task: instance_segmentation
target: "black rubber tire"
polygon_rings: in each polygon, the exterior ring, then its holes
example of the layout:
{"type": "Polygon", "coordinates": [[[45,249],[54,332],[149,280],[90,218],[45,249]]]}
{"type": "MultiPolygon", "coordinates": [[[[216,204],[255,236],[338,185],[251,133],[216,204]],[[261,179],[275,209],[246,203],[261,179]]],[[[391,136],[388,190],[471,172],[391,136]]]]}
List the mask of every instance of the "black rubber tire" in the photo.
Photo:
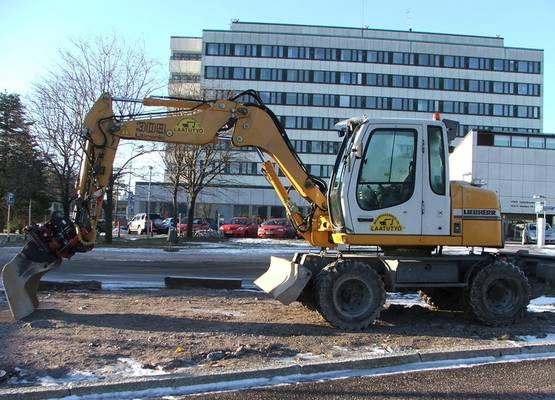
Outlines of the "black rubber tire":
{"type": "Polygon", "coordinates": [[[346,330],[358,331],[368,328],[378,317],[385,303],[386,294],[383,281],[376,271],[365,264],[361,263],[339,260],[328,265],[316,276],[314,297],[316,308],[326,321],[335,327],[346,330]]]}
{"type": "Polygon", "coordinates": [[[427,288],[419,291],[421,299],[433,309],[451,311],[462,311],[466,310],[466,301],[464,289],[454,288],[427,288]]]}
{"type": "Polygon", "coordinates": [[[524,317],[529,303],[531,290],[528,280],[521,269],[510,263],[500,260],[496,260],[476,273],[467,291],[467,298],[469,310],[473,317],[484,324],[493,326],[511,324],[516,322],[524,317]]]}
{"type": "Polygon", "coordinates": [[[317,311],[316,305],[315,302],[315,297],[314,293],[315,289],[313,284],[310,281],[309,283],[303,290],[299,296],[300,297],[296,300],[299,302],[306,308],[311,311],[317,311]]]}

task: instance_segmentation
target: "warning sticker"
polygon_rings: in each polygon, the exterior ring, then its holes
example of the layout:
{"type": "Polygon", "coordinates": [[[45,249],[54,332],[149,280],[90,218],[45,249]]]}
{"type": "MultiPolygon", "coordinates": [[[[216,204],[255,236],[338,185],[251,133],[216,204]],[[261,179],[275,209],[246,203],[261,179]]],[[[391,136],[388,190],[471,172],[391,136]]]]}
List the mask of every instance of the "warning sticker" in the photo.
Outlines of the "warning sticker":
{"type": "Polygon", "coordinates": [[[204,134],[204,130],[198,121],[190,117],[183,117],[177,124],[173,131],[174,134],[196,134],[200,135],[204,134]]]}
{"type": "Polygon", "coordinates": [[[376,232],[399,232],[403,230],[403,227],[400,223],[398,219],[394,215],[387,213],[378,216],[374,221],[371,226],[371,231],[376,232]]]}

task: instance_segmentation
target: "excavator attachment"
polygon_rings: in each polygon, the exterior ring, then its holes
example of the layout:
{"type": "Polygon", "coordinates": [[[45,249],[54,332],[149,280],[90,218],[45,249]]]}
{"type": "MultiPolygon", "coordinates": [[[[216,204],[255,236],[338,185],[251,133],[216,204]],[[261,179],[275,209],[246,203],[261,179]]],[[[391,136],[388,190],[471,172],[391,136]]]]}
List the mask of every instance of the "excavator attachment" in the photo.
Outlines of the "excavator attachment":
{"type": "Polygon", "coordinates": [[[38,306],[38,302],[37,293],[40,280],[45,273],[56,268],[61,264],[61,260],[52,254],[41,249],[36,242],[30,241],[14,258],[3,267],[2,274],[2,281],[10,311],[14,319],[21,319],[32,313],[38,306]]]}
{"type": "Polygon", "coordinates": [[[269,269],[262,275],[254,281],[255,285],[281,302],[286,305],[296,301],[304,288],[309,281],[312,275],[311,271],[297,263],[284,259],[272,256],[269,269]]]}

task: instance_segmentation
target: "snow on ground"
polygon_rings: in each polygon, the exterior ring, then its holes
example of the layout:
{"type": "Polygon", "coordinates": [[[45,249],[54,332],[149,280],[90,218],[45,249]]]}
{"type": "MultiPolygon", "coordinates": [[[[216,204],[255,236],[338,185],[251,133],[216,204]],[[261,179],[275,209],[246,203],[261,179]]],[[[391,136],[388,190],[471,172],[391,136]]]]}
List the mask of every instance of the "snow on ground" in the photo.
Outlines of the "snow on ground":
{"type": "Polygon", "coordinates": [[[401,305],[409,308],[416,305],[424,307],[427,307],[427,304],[420,298],[419,294],[413,293],[388,293],[387,296],[386,303],[389,304],[401,305]]]}
{"type": "Polygon", "coordinates": [[[530,304],[528,307],[528,312],[555,312],[555,297],[541,296],[541,297],[531,300],[530,304]]]}
{"type": "Polygon", "coordinates": [[[82,396],[67,396],[64,400],[83,400],[144,398],[160,397],[168,399],[189,394],[196,394],[237,391],[270,386],[292,385],[304,382],[312,382],[347,379],[347,378],[379,376],[403,374],[419,371],[426,371],[448,369],[469,368],[481,365],[536,360],[555,359],[555,353],[541,353],[539,354],[530,354],[512,355],[497,357],[479,357],[467,359],[444,360],[425,362],[419,362],[393,366],[368,369],[354,369],[333,371],[309,374],[294,374],[283,376],[276,376],[269,378],[253,378],[204,384],[182,386],[178,387],[161,387],[136,391],[114,392],[103,394],[98,393],[82,396]]]}
{"type": "MultiPolygon", "coordinates": [[[[56,378],[47,375],[38,378],[33,383],[37,383],[42,386],[64,385],[77,382],[93,382],[106,379],[140,377],[145,376],[162,375],[169,374],[159,369],[151,369],[145,368],[138,362],[130,358],[118,358],[115,364],[106,366],[95,371],[73,371],[60,377],[56,378]]],[[[18,377],[13,377],[9,379],[8,384],[15,385],[20,385],[32,383],[29,380],[29,372],[20,368],[15,368],[18,373],[18,377]]]]}
{"type": "Polygon", "coordinates": [[[521,336],[517,336],[517,340],[532,343],[555,343],[555,333],[551,333],[544,336],[539,337],[532,335],[521,336]]]}

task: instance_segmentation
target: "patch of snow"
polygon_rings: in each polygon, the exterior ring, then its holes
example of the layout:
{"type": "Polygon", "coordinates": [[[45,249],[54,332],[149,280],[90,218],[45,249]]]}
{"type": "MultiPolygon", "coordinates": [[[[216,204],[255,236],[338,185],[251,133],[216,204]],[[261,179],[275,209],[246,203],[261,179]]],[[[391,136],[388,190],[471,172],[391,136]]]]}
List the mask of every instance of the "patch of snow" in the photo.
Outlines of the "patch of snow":
{"type": "Polygon", "coordinates": [[[133,359],[129,358],[122,358],[117,359],[117,363],[113,365],[109,365],[99,369],[96,373],[104,376],[115,377],[137,377],[142,376],[163,375],[168,373],[160,369],[155,369],[143,368],[142,364],[133,359]]]}
{"type": "Polygon", "coordinates": [[[216,310],[204,308],[196,307],[186,307],[186,310],[189,311],[200,313],[216,315],[220,315],[228,317],[240,317],[245,315],[245,313],[243,312],[231,310],[216,310]]]}
{"type": "Polygon", "coordinates": [[[7,382],[12,385],[33,384],[38,384],[42,386],[67,385],[71,383],[80,382],[93,382],[109,378],[122,378],[163,375],[168,373],[160,369],[153,369],[143,368],[140,363],[130,358],[118,358],[116,364],[106,366],[94,371],[73,371],[59,378],[55,378],[47,375],[38,378],[33,382],[28,379],[29,372],[20,368],[14,368],[18,373],[18,377],[12,377],[7,382]]]}
{"type": "Polygon", "coordinates": [[[387,293],[386,303],[390,304],[401,305],[409,308],[416,305],[424,307],[427,307],[427,304],[422,300],[418,294],[414,293],[401,293],[393,292],[391,293],[387,293]]]}
{"type": "Polygon", "coordinates": [[[541,297],[531,300],[529,305],[527,309],[530,312],[555,312],[555,297],[541,296],[541,297]]]}
{"type": "Polygon", "coordinates": [[[293,246],[304,247],[310,247],[307,242],[303,240],[285,239],[280,239],[258,238],[236,238],[234,239],[230,239],[230,242],[245,245],[245,244],[250,245],[254,244],[258,245],[271,246],[285,246],[289,247],[293,246]]]}
{"type": "Polygon", "coordinates": [[[94,373],[90,372],[74,371],[60,378],[54,378],[50,376],[44,376],[37,379],[38,384],[42,386],[47,386],[62,385],[71,383],[76,382],[91,382],[99,379],[94,373]]]}
{"type": "Polygon", "coordinates": [[[550,333],[543,337],[538,337],[533,335],[517,336],[517,340],[532,343],[555,343],[555,333],[550,333]]]}

